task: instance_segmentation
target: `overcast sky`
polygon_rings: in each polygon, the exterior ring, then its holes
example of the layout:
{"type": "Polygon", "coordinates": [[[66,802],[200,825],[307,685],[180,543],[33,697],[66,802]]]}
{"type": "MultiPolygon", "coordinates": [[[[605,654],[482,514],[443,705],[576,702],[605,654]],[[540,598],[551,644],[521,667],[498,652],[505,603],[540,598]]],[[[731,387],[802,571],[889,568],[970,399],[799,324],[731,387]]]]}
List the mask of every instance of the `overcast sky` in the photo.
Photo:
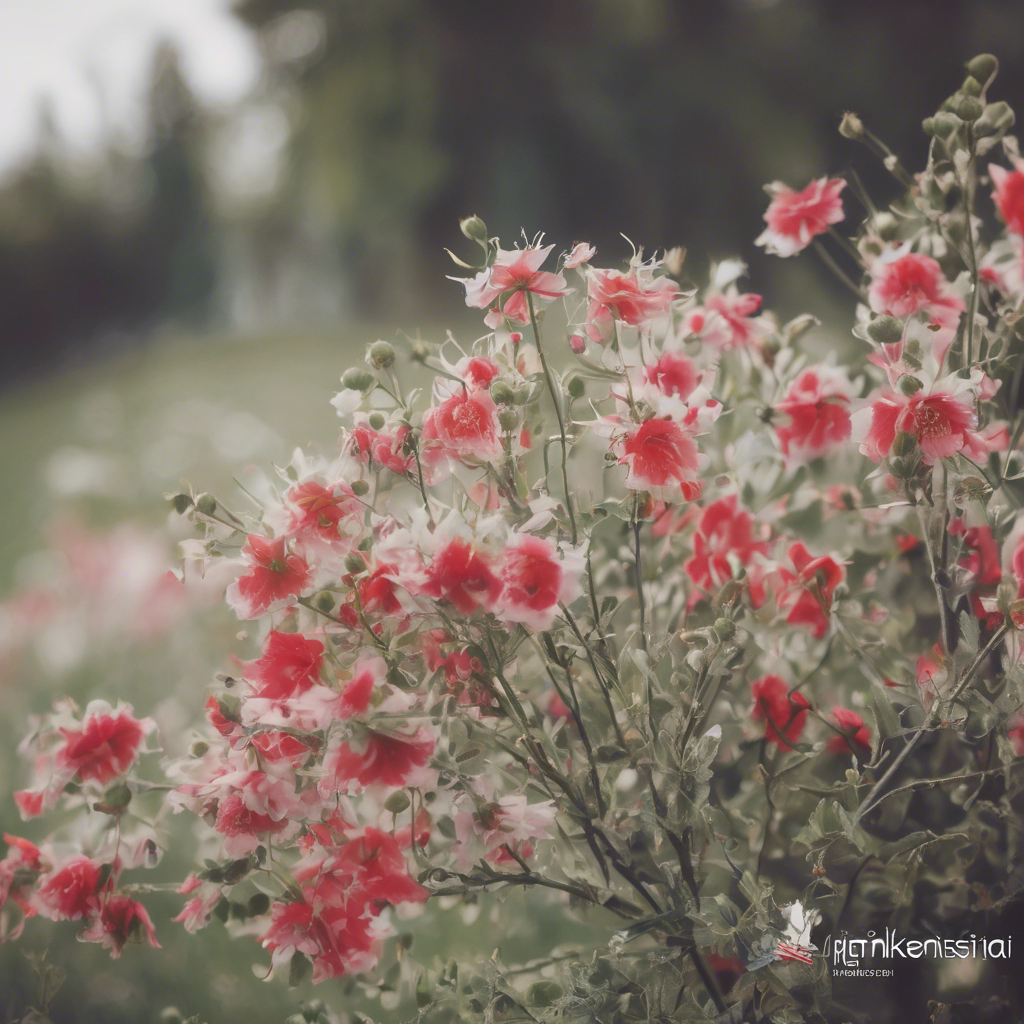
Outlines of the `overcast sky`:
{"type": "Polygon", "coordinates": [[[168,39],[179,47],[187,80],[201,99],[211,105],[229,104],[241,98],[253,85],[259,72],[258,55],[250,34],[232,15],[225,0],[0,0],[0,176],[31,153],[37,134],[39,103],[49,99],[60,131],[71,146],[86,153],[97,148],[104,132],[104,119],[127,137],[137,137],[142,128],[142,105],[149,80],[152,52],[160,40],[168,39]]]}

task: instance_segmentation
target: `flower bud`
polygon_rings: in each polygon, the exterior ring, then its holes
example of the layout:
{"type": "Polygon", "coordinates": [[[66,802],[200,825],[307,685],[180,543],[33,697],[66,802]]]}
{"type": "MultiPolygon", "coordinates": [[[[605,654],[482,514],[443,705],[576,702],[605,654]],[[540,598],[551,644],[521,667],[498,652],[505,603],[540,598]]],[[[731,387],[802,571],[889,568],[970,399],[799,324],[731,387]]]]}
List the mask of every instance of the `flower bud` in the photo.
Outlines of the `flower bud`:
{"type": "Polygon", "coordinates": [[[493,383],[490,387],[489,392],[492,399],[497,405],[509,405],[514,404],[515,394],[512,388],[506,381],[498,380],[493,383]]]}
{"type": "Polygon", "coordinates": [[[113,808],[122,809],[128,806],[132,799],[132,792],[129,786],[125,782],[120,782],[110,787],[105,793],[103,797],[103,803],[113,808]]]}
{"type": "Polygon", "coordinates": [[[921,380],[909,374],[904,374],[899,379],[897,383],[898,389],[903,395],[908,396],[912,395],[922,389],[923,385],[921,380]]]}
{"type": "Polygon", "coordinates": [[[199,758],[206,754],[209,749],[209,745],[205,740],[197,739],[191,745],[189,749],[190,757],[199,758]]]}
{"type": "Polygon", "coordinates": [[[376,431],[380,431],[386,425],[386,420],[383,414],[378,411],[373,411],[368,418],[369,426],[376,431]]]}
{"type": "Polygon", "coordinates": [[[839,132],[844,137],[856,141],[862,139],[865,134],[864,125],[859,116],[849,111],[844,113],[839,126],[839,132]]]}
{"type": "Polygon", "coordinates": [[[352,491],[355,496],[360,497],[365,496],[369,490],[369,483],[365,480],[357,480],[352,482],[350,486],[352,491]]]}
{"type": "Polygon", "coordinates": [[[936,133],[936,126],[935,119],[932,115],[923,119],[922,124],[922,128],[925,133],[930,136],[934,136],[936,133]]]}
{"type": "Polygon", "coordinates": [[[473,215],[460,220],[459,224],[460,230],[465,237],[481,244],[486,244],[488,240],[488,232],[484,221],[478,215],[473,215]]]}
{"type": "Polygon", "coordinates": [[[871,339],[880,344],[895,344],[902,340],[903,334],[903,324],[897,318],[887,315],[882,315],[869,322],[867,326],[867,332],[871,339]]]}
{"type": "Polygon", "coordinates": [[[344,559],[344,566],[349,573],[356,574],[363,572],[366,567],[364,559],[359,555],[351,551],[344,559]]]}
{"type": "Polygon", "coordinates": [[[991,54],[980,54],[966,64],[966,69],[971,76],[982,84],[987,85],[996,74],[999,68],[998,58],[991,54]]]}
{"type": "Polygon", "coordinates": [[[249,916],[260,916],[266,913],[270,907],[270,901],[269,896],[265,893],[259,892],[251,896],[247,904],[247,908],[249,916]]]}
{"type": "Polygon", "coordinates": [[[935,135],[944,140],[949,139],[958,129],[962,123],[961,119],[955,114],[947,111],[943,111],[936,114],[933,120],[935,135]]]}
{"type": "Polygon", "coordinates": [[[184,1024],[184,1018],[180,1010],[177,1007],[169,1006],[161,1010],[159,1018],[160,1024],[184,1024]]]}
{"type": "Polygon", "coordinates": [[[217,510],[217,502],[213,495],[205,492],[195,498],[195,505],[198,511],[203,514],[211,517],[217,510]]]}
{"type": "Polygon", "coordinates": [[[520,406],[528,404],[533,396],[533,388],[528,384],[523,384],[515,389],[514,394],[514,404],[520,406]]]}
{"type": "Polygon", "coordinates": [[[715,634],[721,642],[729,641],[736,634],[736,624],[731,620],[725,617],[721,617],[715,621],[713,628],[715,634]]]}
{"type": "Polygon", "coordinates": [[[582,336],[578,334],[575,334],[570,337],[569,342],[570,347],[573,353],[577,355],[582,355],[586,349],[586,339],[582,336]]]}
{"type": "Polygon", "coordinates": [[[369,347],[369,356],[372,363],[378,368],[385,369],[392,367],[395,362],[395,351],[393,346],[388,342],[384,340],[377,340],[369,347]]]}
{"type": "Polygon", "coordinates": [[[916,451],[917,445],[916,438],[911,434],[905,432],[901,432],[896,435],[892,445],[892,451],[895,456],[900,457],[906,457],[912,455],[916,451]]]}
{"type": "Polygon", "coordinates": [[[972,122],[980,118],[985,108],[981,101],[976,96],[963,95],[956,104],[956,114],[966,122],[972,122]]]}
{"type": "Polygon", "coordinates": [[[182,493],[171,496],[170,501],[175,512],[180,515],[185,513],[193,504],[193,499],[189,494],[182,493]]]}
{"type": "Polygon", "coordinates": [[[503,431],[508,432],[515,430],[519,423],[519,414],[514,407],[504,406],[498,410],[498,419],[503,431]]]}
{"type": "Polygon", "coordinates": [[[963,94],[970,96],[979,97],[983,91],[982,86],[975,77],[968,75],[960,89],[963,94]]]}
{"type": "Polygon", "coordinates": [[[341,382],[344,388],[351,390],[364,391],[368,390],[375,382],[375,377],[367,370],[355,367],[351,367],[342,375],[341,382]]]}
{"type": "Polygon", "coordinates": [[[977,137],[1002,134],[1009,130],[1015,123],[1015,116],[1011,107],[1004,100],[986,106],[980,118],[975,121],[972,127],[973,134],[977,137]]]}
{"type": "Polygon", "coordinates": [[[406,793],[400,790],[396,790],[387,799],[384,804],[384,809],[393,814],[398,814],[407,809],[410,805],[410,800],[406,793]]]}
{"type": "Polygon", "coordinates": [[[579,399],[584,396],[586,389],[585,383],[582,377],[574,376],[569,378],[566,385],[569,396],[573,399],[579,399]]]}

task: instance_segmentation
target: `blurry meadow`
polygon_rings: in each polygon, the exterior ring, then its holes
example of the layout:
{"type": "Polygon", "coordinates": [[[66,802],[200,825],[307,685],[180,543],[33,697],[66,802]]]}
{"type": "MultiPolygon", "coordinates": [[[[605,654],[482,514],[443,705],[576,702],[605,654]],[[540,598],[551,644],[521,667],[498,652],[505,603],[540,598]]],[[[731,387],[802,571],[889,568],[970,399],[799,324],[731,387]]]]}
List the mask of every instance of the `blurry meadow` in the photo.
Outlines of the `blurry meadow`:
{"type": "MultiPolygon", "coordinates": [[[[98,112],[92,137],[68,141],[66,106],[39,92],[31,142],[0,171],[0,778],[0,831],[36,838],[8,796],[26,780],[16,747],[30,717],[66,694],[83,706],[100,692],[157,719],[168,752],[186,749],[212,677],[254,651],[223,604],[223,580],[182,584],[166,574],[182,567],[178,544],[193,535],[165,498],[183,489],[245,499],[239,488],[301,446],[331,452],[338,432],[330,402],[342,370],[375,338],[443,337],[447,328],[468,345],[482,328],[467,313],[444,247],[459,249],[458,217],[478,212],[506,242],[544,230],[560,247],[585,238],[611,263],[630,254],[620,232],[649,249],[685,245],[691,275],[705,278],[710,260],[736,255],[750,263],[750,285],[785,317],[810,308],[823,322],[822,349],[843,347],[852,302],[821,265],[767,259],[753,248],[765,202],[761,185],[780,177],[799,187],[813,174],[845,170],[853,149],[835,130],[843,110],[854,108],[883,139],[913,140],[912,167],[925,149],[918,98],[947,93],[964,58],[987,49],[1003,59],[1002,87],[1018,104],[1024,80],[1024,21],[1015,2],[858,4],[787,0],[585,2],[491,5],[404,0],[382,2],[247,0],[216,8],[255,69],[233,97],[203,98],[188,34],[139,40],[133,118],[118,122],[100,68],[67,68],[98,112]]],[[[295,993],[260,979],[263,952],[211,926],[197,942],[171,921],[181,897],[158,893],[151,900],[163,953],[133,946],[114,964],[102,948],[75,943],[73,927],[32,920],[20,944],[0,946],[0,1011],[14,1021],[39,995],[38,954],[67,973],[48,1011],[56,1022],[149,1022],[171,1004],[212,1024],[284,1020],[302,998],[321,998],[339,1010],[370,1006],[365,991],[335,983],[295,993]]],[[[572,926],[566,915],[518,893],[401,924],[426,957],[469,951],[528,959],[533,938],[572,926]]],[[[404,1019],[385,993],[375,992],[374,1019],[404,1019]]],[[[117,31],[117,11],[108,5],[91,41],[117,31]]],[[[181,879],[172,848],[154,880],[181,879]]],[[[169,819],[164,825],[188,851],[188,824],[169,819]]],[[[893,192],[880,170],[868,189],[893,192]]]]}

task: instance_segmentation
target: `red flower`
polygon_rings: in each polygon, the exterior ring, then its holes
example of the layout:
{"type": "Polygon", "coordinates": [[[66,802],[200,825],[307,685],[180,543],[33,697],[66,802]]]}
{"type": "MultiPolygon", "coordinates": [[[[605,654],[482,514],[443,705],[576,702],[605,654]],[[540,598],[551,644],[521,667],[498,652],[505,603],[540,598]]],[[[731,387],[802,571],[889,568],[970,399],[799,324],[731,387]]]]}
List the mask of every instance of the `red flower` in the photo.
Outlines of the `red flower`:
{"type": "Polygon", "coordinates": [[[375,785],[382,785],[397,788],[404,786],[417,770],[425,766],[429,761],[434,749],[434,740],[426,728],[420,728],[415,735],[407,737],[388,735],[372,731],[367,732],[361,752],[347,742],[343,743],[330,755],[326,766],[335,790],[343,792],[375,785]]]}
{"type": "Polygon", "coordinates": [[[486,389],[460,391],[428,411],[424,419],[422,434],[424,442],[439,447],[456,458],[473,458],[488,461],[500,458],[503,452],[500,426],[495,405],[486,389]]]}
{"type": "Polygon", "coordinates": [[[768,188],[773,197],[764,216],[767,226],[765,230],[756,240],[756,244],[765,246],[766,252],[783,257],[792,256],[806,248],[814,237],[827,231],[830,226],[843,220],[844,214],[840,193],[847,183],[842,179],[821,178],[811,182],[800,193],[780,182],[775,182],[768,188]]]}
{"type": "Polygon", "coordinates": [[[492,570],[488,560],[464,540],[457,538],[450,541],[434,558],[427,570],[427,581],[423,592],[432,597],[449,601],[461,614],[470,615],[481,605],[486,606],[492,603],[500,590],[501,585],[492,570]]]}
{"type": "Polygon", "coordinates": [[[495,603],[496,613],[507,623],[522,623],[532,629],[543,630],[550,628],[559,603],[575,599],[577,582],[582,569],[579,558],[572,554],[559,558],[555,547],[550,541],[527,534],[516,534],[510,538],[503,555],[499,571],[501,591],[495,603]]]}
{"type": "Polygon", "coordinates": [[[340,483],[327,487],[315,481],[307,481],[288,490],[285,497],[289,511],[288,530],[293,533],[315,536],[326,541],[335,541],[339,539],[338,525],[344,518],[361,515],[362,506],[347,483],[340,483]]]}
{"type": "MultiPolygon", "coordinates": [[[[761,540],[754,539],[754,518],[745,510],[739,509],[736,496],[730,495],[706,506],[702,511],[692,539],[694,553],[684,564],[684,570],[695,584],[708,593],[715,593],[734,575],[730,559],[734,559],[746,570],[756,569],[753,564],[755,554],[767,554],[766,529],[762,529],[761,540]]],[[[764,601],[762,573],[755,571],[751,579],[751,596],[756,607],[764,601]]]]}
{"type": "Polygon", "coordinates": [[[1024,161],[1017,160],[1013,172],[994,164],[989,164],[989,171],[994,187],[994,200],[1009,230],[1018,235],[1024,235],[1024,161]]]}
{"type": "Polygon", "coordinates": [[[152,722],[136,720],[129,706],[124,706],[113,713],[95,712],[86,716],[79,730],[60,729],[65,744],[56,751],[57,766],[73,770],[82,781],[94,779],[104,785],[128,770],[134,761],[145,736],[152,727],[152,722]]]}
{"type": "Polygon", "coordinates": [[[655,364],[644,366],[644,376],[647,382],[654,385],[658,390],[667,396],[686,400],[701,381],[701,373],[693,361],[681,354],[670,352],[664,352],[655,364]]]}
{"type": "Polygon", "coordinates": [[[507,300],[502,311],[505,317],[523,323],[529,320],[528,304],[523,293],[528,292],[546,300],[559,297],[567,292],[565,279],[559,274],[541,271],[540,267],[555,246],[508,250],[498,249],[496,258],[492,267],[477,274],[475,278],[463,281],[466,289],[466,302],[468,306],[482,309],[487,308],[503,293],[514,292],[507,300]]]}
{"type": "Polygon", "coordinates": [[[406,441],[410,432],[409,426],[398,425],[392,432],[376,431],[365,424],[359,424],[350,432],[347,444],[361,462],[368,464],[372,461],[398,474],[405,474],[415,467],[415,456],[406,451],[406,441]]]}
{"type": "Polygon", "coordinates": [[[62,868],[46,878],[37,891],[35,901],[41,913],[52,920],[72,920],[92,916],[99,908],[98,895],[100,868],[91,858],[80,856],[71,860],[62,868]]]}
{"type": "Polygon", "coordinates": [[[124,895],[115,895],[106,899],[101,908],[99,916],[87,930],[80,935],[81,941],[98,942],[110,949],[112,958],[119,958],[126,943],[147,941],[153,948],[160,948],[151,919],[142,904],[124,895]]]}
{"type": "Polygon", "coordinates": [[[625,486],[632,490],[645,490],[665,501],[691,501],[700,496],[702,485],[698,477],[703,461],[693,436],[675,420],[664,418],[651,418],[640,424],[626,424],[626,434],[613,445],[620,464],[628,465],[625,486]]]}
{"type": "Polygon", "coordinates": [[[587,314],[586,331],[591,340],[602,343],[609,339],[613,331],[613,321],[618,320],[630,326],[643,328],[653,319],[667,315],[679,293],[679,285],[669,277],[655,277],[649,268],[631,268],[626,274],[615,270],[590,270],[588,277],[588,293],[590,301],[587,314]]]}
{"type": "Polygon", "coordinates": [[[963,300],[953,293],[938,262],[931,257],[917,253],[907,253],[887,262],[880,259],[873,268],[868,298],[871,309],[876,313],[891,315],[901,320],[920,312],[926,313],[944,326],[955,326],[965,308],[963,300]]]}
{"type": "Polygon", "coordinates": [[[353,677],[345,686],[337,703],[339,717],[346,718],[364,714],[368,709],[376,688],[380,682],[386,675],[386,665],[382,658],[362,658],[353,665],[353,677]]]}
{"type": "Polygon", "coordinates": [[[831,368],[805,369],[789,386],[784,397],[775,407],[789,418],[787,422],[775,428],[781,452],[788,458],[799,461],[807,461],[821,456],[848,439],[851,433],[851,418],[849,409],[852,387],[842,373],[831,368]]]}
{"type": "Polygon", "coordinates": [[[277,603],[298,595],[310,584],[312,573],[306,561],[298,555],[287,551],[286,538],[270,539],[257,534],[249,534],[242,550],[242,556],[249,569],[228,588],[227,597],[240,619],[254,619],[277,603]]]}
{"type": "Polygon", "coordinates": [[[790,693],[789,688],[783,679],[775,675],[768,675],[752,682],[751,689],[754,700],[752,718],[756,721],[764,721],[767,741],[776,743],[782,751],[789,751],[802,733],[810,702],[799,692],[790,693]]]}
{"type": "Polygon", "coordinates": [[[246,678],[252,683],[255,696],[276,700],[284,700],[306,691],[318,682],[322,664],[324,647],[323,643],[298,633],[287,633],[271,630],[265,638],[260,658],[244,665],[246,678]]]}
{"type": "Polygon", "coordinates": [[[871,734],[861,715],[849,709],[838,707],[833,710],[833,716],[836,726],[843,732],[842,736],[834,735],[827,742],[827,750],[831,753],[842,755],[852,753],[860,753],[870,748],[871,734]]]}
{"type": "Polygon", "coordinates": [[[229,840],[242,840],[227,844],[229,855],[240,856],[259,845],[258,841],[262,836],[278,834],[286,830],[290,824],[286,818],[276,820],[271,815],[255,812],[248,808],[238,793],[232,793],[218,802],[215,830],[229,840]]]}
{"type": "Polygon", "coordinates": [[[879,462],[888,456],[897,433],[908,433],[917,439],[924,463],[929,465],[955,454],[971,443],[972,433],[977,425],[973,391],[953,384],[947,378],[935,383],[928,391],[922,390],[908,396],[885,390],[871,404],[854,415],[852,435],[861,442],[860,451],[873,461],[879,462]]]}
{"type": "Polygon", "coordinates": [[[805,625],[819,640],[827,630],[832,597],[836,588],[845,578],[845,567],[830,556],[812,557],[801,542],[790,545],[787,555],[791,566],[780,566],[773,575],[776,605],[790,625],[805,625]]]}

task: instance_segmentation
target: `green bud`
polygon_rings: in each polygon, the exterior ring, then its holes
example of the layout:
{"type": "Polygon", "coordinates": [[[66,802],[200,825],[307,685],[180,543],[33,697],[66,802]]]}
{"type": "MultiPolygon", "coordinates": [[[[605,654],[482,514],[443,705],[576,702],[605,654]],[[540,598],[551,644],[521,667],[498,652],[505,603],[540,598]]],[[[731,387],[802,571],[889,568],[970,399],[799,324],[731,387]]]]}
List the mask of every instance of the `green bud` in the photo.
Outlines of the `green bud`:
{"type": "Polygon", "coordinates": [[[567,389],[569,396],[573,399],[579,399],[583,397],[586,391],[586,386],[584,380],[579,376],[571,376],[567,383],[567,389]]]}
{"type": "Polygon", "coordinates": [[[980,99],[974,96],[963,95],[957,103],[956,112],[960,118],[967,122],[972,122],[980,118],[985,109],[980,99]]]}
{"type": "Polygon", "coordinates": [[[216,512],[218,506],[215,498],[211,494],[204,492],[195,498],[195,505],[198,511],[204,515],[211,516],[216,512]]]}
{"type": "Polygon", "coordinates": [[[859,116],[849,111],[844,113],[839,126],[839,133],[844,137],[856,141],[862,139],[865,135],[864,125],[859,116]]]}
{"type": "Polygon", "coordinates": [[[497,405],[509,405],[513,404],[515,397],[515,393],[510,385],[506,381],[500,380],[496,380],[490,387],[489,392],[492,399],[497,405]]]}
{"type": "Polygon", "coordinates": [[[869,322],[867,326],[867,332],[870,338],[880,344],[895,344],[902,340],[903,334],[903,325],[901,321],[889,315],[882,315],[869,322]]]}
{"type": "Polygon", "coordinates": [[[164,1008],[160,1013],[159,1020],[161,1024],[183,1024],[184,1018],[180,1010],[172,1006],[164,1008]]]}
{"type": "Polygon", "coordinates": [[[966,69],[971,76],[986,86],[997,73],[999,68],[998,58],[991,54],[980,54],[966,64],[966,69]]]}
{"type": "Polygon", "coordinates": [[[983,91],[980,83],[975,77],[968,75],[963,84],[960,91],[966,95],[970,96],[979,97],[983,91]]]}
{"type": "Polygon", "coordinates": [[[1015,115],[1011,107],[1004,100],[986,106],[980,118],[973,123],[972,130],[973,134],[977,137],[1003,134],[1015,124],[1015,115]]]}
{"type": "Polygon", "coordinates": [[[909,374],[904,374],[899,379],[897,383],[898,389],[903,395],[910,396],[922,389],[923,385],[921,380],[909,374]]]}
{"type": "Polygon", "coordinates": [[[736,634],[736,624],[731,620],[725,617],[721,617],[715,621],[713,629],[720,641],[728,641],[736,634]]]}
{"type": "Polygon", "coordinates": [[[917,446],[916,438],[912,435],[904,432],[899,432],[896,436],[893,442],[892,451],[895,456],[902,457],[910,456],[915,453],[917,446]]]}
{"type": "Polygon", "coordinates": [[[322,591],[317,597],[315,604],[318,609],[325,613],[329,613],[333,610],[335,603],[335,599],[333,595],[326,591],[322,591]]]}
{"type": "Polygon", "coordinates": [[[109,788],[103,796],[103,803],[113,808],[122,809],[128,806],[132,798],[132,791],[126,783],[122,782],[109,788]]]}
{"type": "Polygon", "coordinates": [[[384,340],[377,340],[369,347],[369,356],[371,361],[376,367],[384,369],[390,368],[394,365],[396,356],[394,348],[390,343],[384,340]]]}
{"type": "Polygon", "coordinates": [[[270,900],[268,895],[264,893],[256,893],[249,899],[247,907],[250,916],[259,916],[266,913],[270,907],[270,900]]]}
{"type": "Polygon", "coordinates": [[[404,791],[396,790],[387,799],[384,804],[384,808],[389,812],[396,815],[406,810],[410,805],[410,800],[408,796],[404,791]]]}
{"type": "Polygon", "coordinates": [[[193,500],[190,495],[184,493],[173,495],[170,499],[174,511],[180,515],[185,513],[193,504],[193,500]]]}
{"type": "Polygon", "coordinates": [[[532,387],[528,384],[523,384],[514,391],[514,403],[519,406],[526,405],[531,399],[533,392],[532,387]]]}
{"type": "Polygon", "coordinates": [[[345,567],[348,572],[354,574],[363,572],[366,568],[366,564],[363,558],[357,554],[352,552],[345,556],[344,563],[345,567]]]}
{"type": "Polygon", "coordinates": [[[944,140],[948,139],[958,130],[962,123],[961,119],[954,113],[944,111],[936,114],[933,120],[934,124],[934,131],[936,136],[944,140]]]}
{"type": "Polygon", "coordinates": [[[485,222],[479,216],[473,215],[460,220],[459,224],[460,230],[465,237],[481,244],[486,244],[488,240],[488,234],[485,222]]]}
{"type": "Polygon", "coordinates": [[[199,739],[194,741],[190,747],[190,754],[192,757],[199,758],[206,754],[209,749],[208,743],[204,740],[199,739]]]}
{"type": "Polygon", "coordinates": [[[368,493],[370,485],[368,481],[360,479],[352,482],[350,485],[352,491],[355,496],[360,497],[364,496],[368,493]]]}
{"type": "Polygon", "coordinates": [[[380,411],[373,411],[368,418],[369,426],[374,430],[379,431],[386,425],[386,417],[380,411]]]}
{"type": "Polygon", "coordinates": [[[513,407],[503,406],[498,410],[498,419],[503,431],[510,432],[514,430],[519,424],[519,414],[513,407]]]}
{"type": "Polygon", "coordinates": [[[368,390],[375,382],[375,376],[367,370],[355,367],[351,367],[342,375],[341,382],[344,388],[351,390],[364,391],[368,390]]]}
{"type": "Polygon", "coordinates": [[[934,136],[936,133],[935,117],[930,116],[922,120],[922,128],[925,133],[930,136],[934,136]]]}

